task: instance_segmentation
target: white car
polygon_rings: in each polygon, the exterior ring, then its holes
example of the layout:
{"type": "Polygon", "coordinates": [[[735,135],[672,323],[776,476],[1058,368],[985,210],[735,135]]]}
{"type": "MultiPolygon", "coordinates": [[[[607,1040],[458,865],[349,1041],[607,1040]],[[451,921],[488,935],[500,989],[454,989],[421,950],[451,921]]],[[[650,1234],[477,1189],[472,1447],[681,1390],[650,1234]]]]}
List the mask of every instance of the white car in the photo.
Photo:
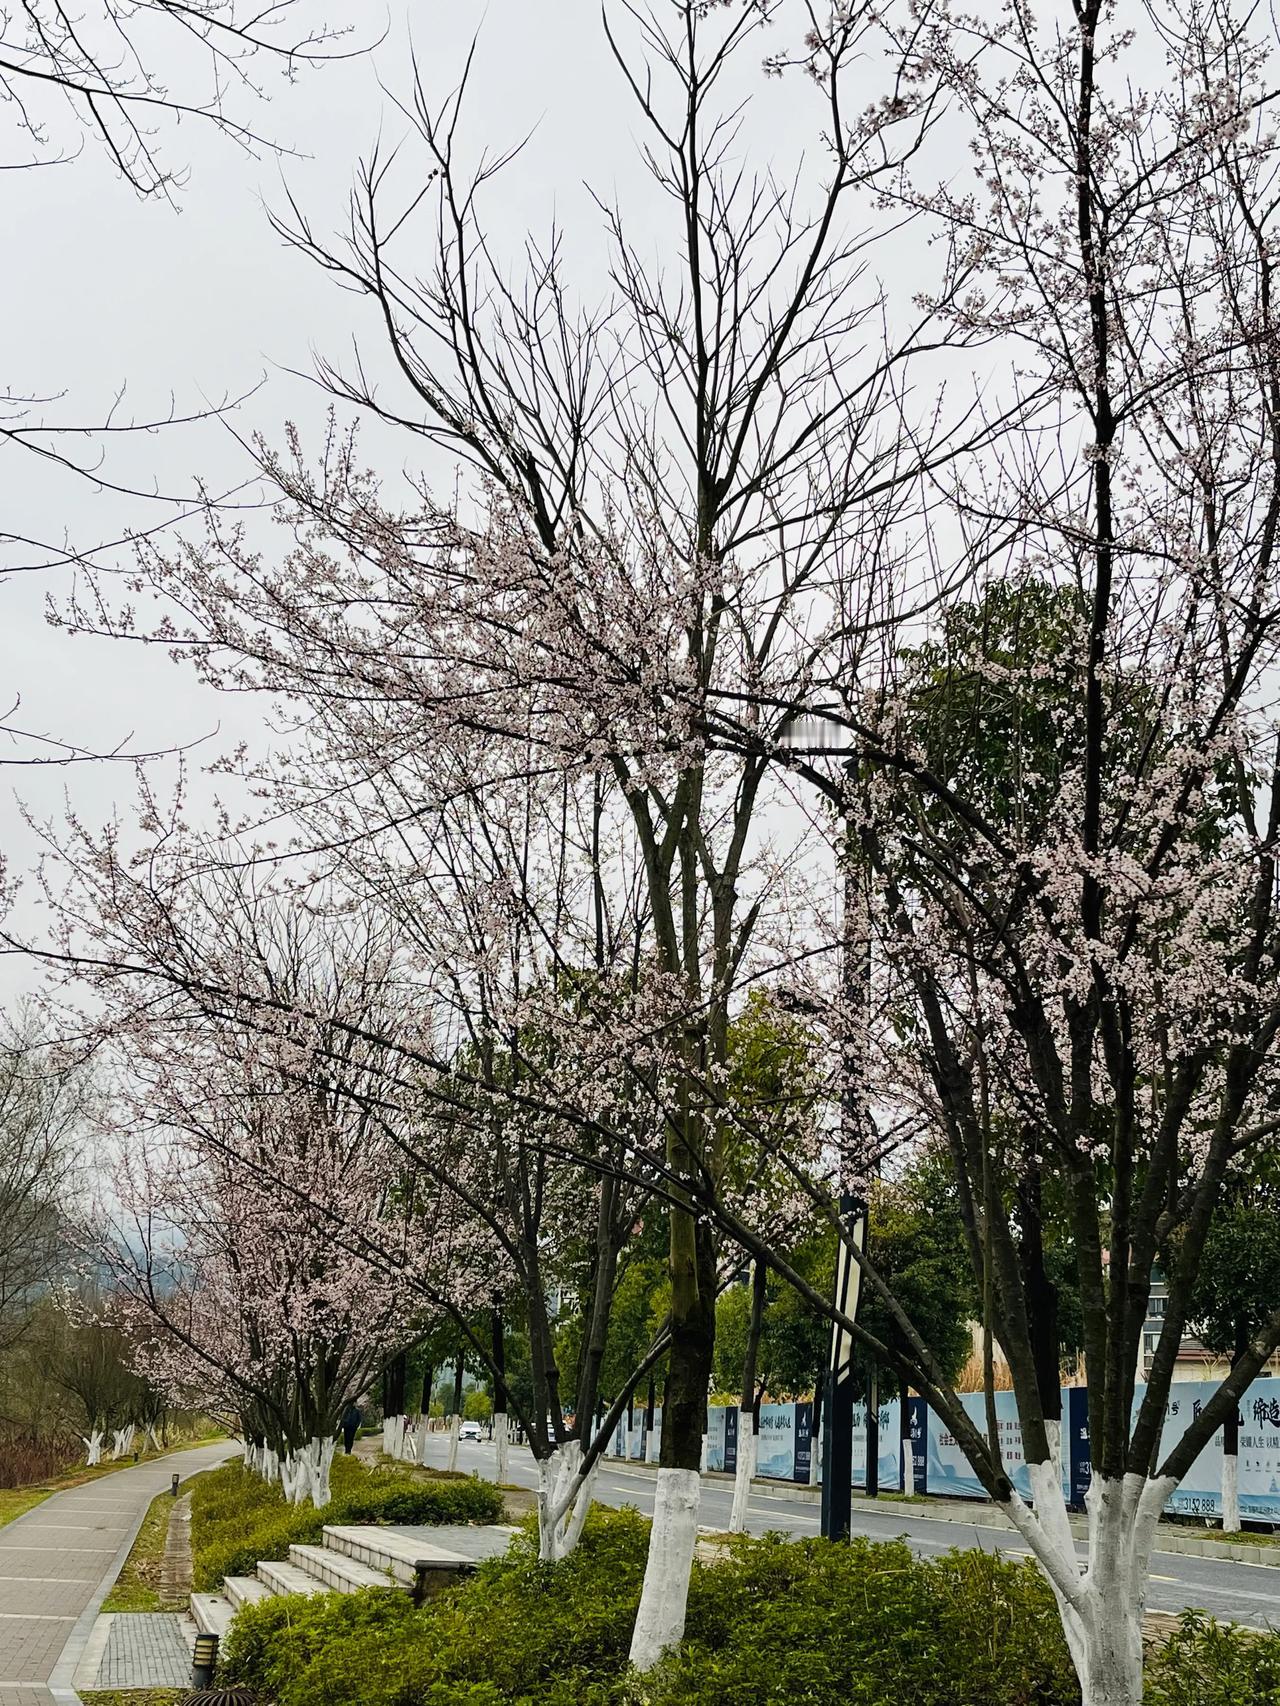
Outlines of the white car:
{"type": "Polygon", "coordinates": [[[479,1422],[472,1420],[468,1420],[461,1423],[458,1436],[460,1440],[480,1442],[483,1438],[483,1432],[479,1422]]]}

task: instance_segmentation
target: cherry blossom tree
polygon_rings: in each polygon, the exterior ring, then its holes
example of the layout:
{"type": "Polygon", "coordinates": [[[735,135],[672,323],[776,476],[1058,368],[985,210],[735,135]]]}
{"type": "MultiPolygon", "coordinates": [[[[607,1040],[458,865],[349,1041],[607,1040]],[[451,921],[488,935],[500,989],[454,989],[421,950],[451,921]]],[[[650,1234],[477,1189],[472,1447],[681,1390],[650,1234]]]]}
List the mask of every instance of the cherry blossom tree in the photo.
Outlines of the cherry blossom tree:
{"type": "MultiPolygon", "coordinates": [[[[1142,1694],[1141,1621],[1154,1528],[1169,1493],[1235,1407],[1280,1337],[1280,1315],[1267,1308],[1217,1392],[1172,1450],[1160,1446],[1165,1402],[1205,1246],[1231,1168],[1273,1139],[1275,1082],[1276,604],[1276,339],[1272,287],[1277,152],[1272,120],[1274,49],[1258,16],[1161,5],[1132,33],[1105,6],[1084,4],[1065,23],[1019,2],[993,22],[950,11],[920,37],[921,74],[942,77],[967,125],[979,175],[974,191],[904,189],[905,203],[946,230],[960,264],[979,268],[959,313],[1008,348],[1012,385],[1034,388],[1040,403],[978,486],[953,491],[957,525],[978,539],[1011,527],[1018,537],[997,596],[937,626],[925,647],[900,634],[874,682],[869,669],[812,702],[853,759],[838,781],[803,760],[811,781],[847,802],[869,888],[878,1002],[894,1012],[903,1038],[888,1089],[917,1102],[949,1144],[985,1314],[1013,1371],[1035,1509],[1014,1494],[993,1431],[964,1449],[1051,1579],[1087,1706],[1134,1706],[1142,1694]],[[1088,1559],[1078,1560],[1062,1500],[1059,1423],[1048,1406],[1020,1240],[1029,1227],[1019,1207],[1027,1182],[1054,1182],[1070,1223],[1088,1372],[1093,1469],[1088,1559]],[[1167,1313],[1142,1399],[1134,1389],[1153,1263],[1172,1240],[1167,1313]],[[1151,86],[1153,46],[1169,74],[1151,86]]],[[[724,739],[748,740],[739,714],[725,711],[724,739]]]]}
{"type": "Polygon", "coordinates": [[[358,1091],[378,1077],[380,1045],[363,1044],[334,1024],[379,1023],[385,1038],[395,1034],[387,1003],[385,950],[356,920],[326,931],[318,919],[241,889],[241,907],[222,913],[222,936],[243,956],[242,983],[251,975],[315,1019],[248,1028],[232,1011],[176,1012],[173,1001],[110,1002],[95,1018],[100,1047],[112,1061],[115,1088],[109,1188],[96,1214],[98,1261],[108,1264],[144,1370],[176,1397],[240,1419],[248,1459],[281,1481],[290,1499],[327,1503],[329,1467],[340,1411],[368,1387],[385,1346],[413,1333],[413,1304],[398,1274],[410,1258],[427,1269],[454,1230],[444,1215],[405,1212],[412,1190],[399,1152],[361,1104],[358,1091]]]}
{"type": "MultiPolygon", "coordinates": [[[[768,849],[761,815],[790,791],[771,744],[709,746],[710,707],[794,705],[849,662],[879,623],[938,594],[937,574],[903,587],[882,575],[895,525],[916,529],[933,477],[989,439],[996,425],[971,406],[913,402],[915,375],[941,341],[967,341],[954,313],[967,281],[959,262],[934,303],[900,312],[869,275],[869,246],[894,237],[894,216],[878,198],[934,128],[937,92],[875,9],[778,0],[718,8],[686,0],[669,8],[618,7],[605,36],[644,133],[644,161],[672,222],[674,267],[652,265],[621,207],[600,204],[613,264],[613,296],[597,310],[577,305],[556,236],[529,249],[526,281],[512,285],[485,230],[484,192],[500,161],[465,162],[463,93],[438,108],[420,78],[406,107],[412,144],[361,169],[346,241],[327,241],[295,206],[281,229],[341,282],[368,297],[404,395],[395,401],[330,363],[320,373],[336,398],[464,459],[476,476],[466,493],[441,495],[423,478],[401,493],[362,467],[355,437],[336,425],[318,460],[293,436],[282,451],[259,447],[291,541],[280,555],[210,514],[207,536],[174,553],[143,552],[142,578],[173,613],[157,636],[221,686],[275,693],[303,714],[307,754],[269,785],[327,849],[392,842],[418,824],[442,753],[487,770],[554,776],[579,800],[596,778],[625,816],[655,973],[647,982],[685,1089],[659,1094],[673,1308],[657,1510],[632,1658],[646,1668],[681,1634],[694,1538],[718,1281],[714,1229],[693,1204],[721,1163],[723,1085],[734,990],[756,960],[776,957],[797,916],[781,898],[801,862],[768,849]],[[758,56],[771,45],[768,72],[811,74],[813,155],[791,161],[789,176],[745,173],[735,159],[748,89],[763,110],[758,56]],[[883,66],[873,90],[857,83],[870,65],[883,66]]],[[[103,591],[68,610],[68,621],[123,631],[103,591]]]]}

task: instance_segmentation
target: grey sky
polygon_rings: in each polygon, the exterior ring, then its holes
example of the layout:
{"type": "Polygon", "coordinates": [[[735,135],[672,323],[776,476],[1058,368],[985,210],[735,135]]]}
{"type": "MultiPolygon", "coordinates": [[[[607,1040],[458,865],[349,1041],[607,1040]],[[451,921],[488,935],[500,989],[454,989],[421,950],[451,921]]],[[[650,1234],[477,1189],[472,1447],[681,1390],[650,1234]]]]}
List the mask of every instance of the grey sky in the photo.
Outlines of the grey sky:
{"type": "MultiPolygon", "coordinates": [[[[374,315],[271,233],[264,208],[283,208],[286,181],[320,232],[342,227],[353,166],[379,134],[392,143],[408,129],[389,96],[410,97],[409,31],[428,89],[439,100],[456,84],[472,34],[481,38],[464,129],[471,155],[535,131],[524,155],[487,192],[488,225],[516,268],[524,230],[542,234],[555,214],[583,296],[597,300],[609,287],[601,221],[582,184],[622,197],[641,248],[671,242],[673,228],[639,163],[631,101],[606,49],[595,0],[453,0],[452,5],[400,0],[385,19],[387,39],[369,56],[307,72],[292,87],[263,64],[270,103],[256,115],[260,127],[303,157],[250,159],[206,126],[166,126],[162,139],[167,161],[191,166],[177,213],[161,201],[141,203],[92,144],[71,164],[0,176],[11,253],[23,258],[0,274],[3,384],[15,393],[61,397],[41,412],[54,421],[100,421],[123,386],[120,420],[188,411],[263,384],[233,418],[237,431],[273,434],[290,418],[314,439],[327,404],[322,392],[286,371],[309,368],[312,348],[339,356],[360,329],[377,371],[379,340],[374,315]]],[[[268,737],[260,701],[216,699],[158,653],[51,630],[44,620],[44,598],[66,591],[65,571],[0,580],[0,675],[6,704],[21,693],[20,725],[102,749],[129,738],[142,749],[188,742],[218,730],[217,748],[242,738],[259,748],[268,737]]],[[[0,449],[3,526],[54,542],[65,536],[80,547],[159,519],[164,509],[110,496],[9,448],[0,449]]],[[[133,798],[132,774],[124,765],[79,765],[62,769],[0,771],[4,846],[12,867],[30,863],[32,844],[13,799],[15,789],[39,816],[61,811],[64,790],[77,811],[96,823],[133,798]]],[[[244,457],[222,426],[207,424],[112,445],[108,471],[119,480],[181,493],[198,477],[220,490],[239,479],[244,457]]],[[[785,45],[774,35],[743,62],[753,94],[742,145],[787,176],[801,140],[815,144],[814,92],[801,77],[765,81],[756,69],[764,50],[785,45]]],[[[378,37],[384,13],[354,0],[306,0],[318,16],[355,25],[355,40],[378,37]]],[[[369,433],[369,458],[393,470],[418,454],[411,440],[381,441],[369,433]]],[[[31,980],[13,961],[0,968],[0,988],[31,980]]],[[[894,264],[911,271],[901,246],[894,264]]]]}

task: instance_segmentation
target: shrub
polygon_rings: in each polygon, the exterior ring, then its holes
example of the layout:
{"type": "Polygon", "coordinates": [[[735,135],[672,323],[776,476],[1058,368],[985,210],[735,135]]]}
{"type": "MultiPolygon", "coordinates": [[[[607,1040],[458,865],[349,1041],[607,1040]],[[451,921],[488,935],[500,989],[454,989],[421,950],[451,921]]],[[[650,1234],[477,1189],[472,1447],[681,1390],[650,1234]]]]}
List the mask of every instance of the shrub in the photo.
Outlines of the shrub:
{"type": "MultiPolygon", "coordinates": [[[[1032,1567],[973,1553],[922,1564],[902,1544],[786,1542],[777,1538],[737,1541],[724,1563],[694,1566],[686,1645],[645,1682],[644,1698],[655,1706],[699,1706],[723,1698],[753,1706],[837,1702],[847,1706],[1076,1706],[1079,1697],[1049,1591],[1032,1567]]],[[[517,1540],[507,1557],[484,1566],[473,1580],[415,1611],[404,1595],[384,1590],[325,1600],[267,1602],[241,1612],[227,1644],[227,1671],[281,1706],[623,1706],[639,1698],[625,1664],[645,1561],[648,1525],[635,1511],[596,1511],[575,1554],[558,1565],[540,1564],[528,1538],[517,1540]]]]}
{"type": "Polygon", "coordinates": [[[0,1488],[7,1489],[27,1486],[50,1480],[81,1462],[85,1454],[80,1437],[69,1433],[59,1433],[41,1437],[28,1433],[7,1433],[0,1441],[0,1488]]]}
{"type": "Polygon", "coordinates": [[[1257,1634],[1229,1625],[1225,1626],[1200,1613],[1186,1613],[1177,1632],[1150,1658],[1147,1669],[1147,1706],[1280,1706],[1280,1633],[1257,1634]]]}
{"type": "Polygon", "coordinates": [[[228,1575],[252,1574],[257,1561],[285,1559],[292,1544],[320,1543],[325,1525],[343,1523],[443,1524],[498,1520],[504,1511],[501,1492],[491,1484],[474,1478],[435,1482],[418,1480],[396,1470],[369,1470],[356,1459],[342,1457],[333,1464],[331,1503],[322,1510],[287,1503],[278,1487],[270,1486],[238,1462],[196,1478],[191,1495],[194,1577],[197,1588],[214,1588],[228,1575]]]}
{"type": "Polygon", "coordinates": [[[664,1664],[653,1695],[666,1706],[689,1706],[719,1698],[734,1700],[736,1706],[778,1706],[797,1701],[835,1701],[882,1706],[910,1700],[914,1706],[1074,1706],[1080,1696],[1051,1592],[1035,1566],[977,1551],[953,1552],[933,1563],[915,1559],[906,1545],[856,1539],[841,1547],[817,1540],[790,1542],[776,1536],[734,1541],[724,1563],[695,1571],[685,1645],[664,1664]]]}

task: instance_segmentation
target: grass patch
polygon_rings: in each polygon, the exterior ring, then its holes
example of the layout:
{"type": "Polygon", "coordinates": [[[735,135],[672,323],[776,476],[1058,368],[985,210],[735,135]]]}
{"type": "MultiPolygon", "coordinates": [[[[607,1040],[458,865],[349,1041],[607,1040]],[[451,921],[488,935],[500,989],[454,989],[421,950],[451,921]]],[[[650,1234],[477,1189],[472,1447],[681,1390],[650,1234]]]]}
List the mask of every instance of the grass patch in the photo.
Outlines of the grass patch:
{"type": "MultiPolygon", "coordinates": [[[[1280,1534],[1256,1532],[1245,1530],[1233,1533],[1224,1533],[1220,1528],[1196,1529],[1179,1525],[1181,1531],[1198,1538],[1208,1539],[1222,1544],[1270,1547],[1280,1546],[1280,1534]]],[[[1158,1537],[1156,1544],[1158,1550],[1158,1537]]]]}
{"type": "Polygon", "coordinates": [[[170,1519],[176,1504],[171,1493],[165,1492],[156,1496],[151,1503],[123,1569],[101,1608],[103,1612],[156,1612],[174,1608],[160,1593],[161,1575],[170,1519]]]}
{"type": "Polygon", "coordinates": [[[156,1689],[93,1691],[79,1690],[79,1697],[85,1706],[177,1706],[186,1697],[190,1689],[156,1689]]]}
{"type": "Polygon", "coordinates": [[[253,1574],[257,1561],[286,1559],[291,1544],[318,1543],[327,1524],[445,1524],[498,1521],[505,1512],[501,1490],[474,1477],[455,1479],[426,1478],[397,1469],[369,1467],[355,1457],[339,1456],[332,1465],[332,1502],[322,1510],[287,1503],[277,1486],[270,1486],[238,1461],[200,1476],[192,1487],[192,1542],[196,1588],[215,1589],[227,1575],[253,1574]]]}
{"type": "Polygon", "coordinates": [[[50,1487],[42,1488],[21,1488],[0,1490],[0,1527],[8,1523],[44,1501],[55,1489],[50,1487]]]}

